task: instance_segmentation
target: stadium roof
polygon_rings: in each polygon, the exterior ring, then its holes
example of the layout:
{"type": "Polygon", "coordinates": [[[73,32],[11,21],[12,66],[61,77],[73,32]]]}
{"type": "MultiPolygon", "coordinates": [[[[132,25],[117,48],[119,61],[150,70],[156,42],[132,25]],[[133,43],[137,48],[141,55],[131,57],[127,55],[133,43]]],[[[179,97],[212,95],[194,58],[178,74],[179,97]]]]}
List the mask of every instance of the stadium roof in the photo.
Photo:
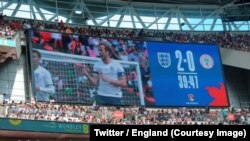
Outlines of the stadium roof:
{"type": "Polygon", "coordinates": [[[140,2],[155,3],[173,4],[185,4],[200,5],[224,5],[229,3],[234,0],[121,0],[123,1],[127,1],[140,2]]]}
{"type": "MultiPolygon", "coordinates": [[[[167,30],[203,31],[222,31],[226,30],[239,31],[243,30],[247,31],[250,30],[250,22],[246,20],[242,21],[232,22],[224,24],[221,19],[221,15],[224,7],[229,7],[237,2],[239,5],[241,0],[72,0],[72,1],[56,0],[0,0],[0,11],[1,11],[8,16],[32,19],[47,21],[63,20],[64,22],[69,23],[92,25],[108,27],[125,28],[129,28],[167,30]]],[[[244,0],[245,3],[250,0],[244,0]]]]}

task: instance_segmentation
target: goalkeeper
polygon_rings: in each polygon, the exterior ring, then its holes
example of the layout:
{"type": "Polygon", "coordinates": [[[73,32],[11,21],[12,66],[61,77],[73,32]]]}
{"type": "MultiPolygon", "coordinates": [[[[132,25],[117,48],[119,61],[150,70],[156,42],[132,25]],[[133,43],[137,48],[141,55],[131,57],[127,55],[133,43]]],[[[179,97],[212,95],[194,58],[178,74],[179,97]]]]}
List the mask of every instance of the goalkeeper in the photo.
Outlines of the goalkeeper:
{"type": "Polygon", "coordinates": [[[41,102],[49,102],[50,100],[50,96],[55,93],[55,88],[54,88],[52,80],[51,75],[48,70],[47,70],[38,64],[40,64],[41,55],[39,51],[35,50],[33,50],[33,60],[34,72],[36,89],[36,97],[35,95],[36,101],[41,102]]]}
{"type": "Polygon", "coordinates": [[[92,84],[97,87],[97,95],[95,96],[95,100],[98,105],[122,105],[123,103],[122,101],[123,97],[121,87],[126,87],[127,85],[126,79],[125,77],[124,70],[121,64],[114,60],[110,58],[111,48],[104,43],[100,43],[102,44],[99,44],[98,48],[102,61],[97,62],[94,64],[93,71],[94,72],[92,76],[91,77],[86,68],[82,69],[83,74],[87,77],[91,84],[92,84]]]}

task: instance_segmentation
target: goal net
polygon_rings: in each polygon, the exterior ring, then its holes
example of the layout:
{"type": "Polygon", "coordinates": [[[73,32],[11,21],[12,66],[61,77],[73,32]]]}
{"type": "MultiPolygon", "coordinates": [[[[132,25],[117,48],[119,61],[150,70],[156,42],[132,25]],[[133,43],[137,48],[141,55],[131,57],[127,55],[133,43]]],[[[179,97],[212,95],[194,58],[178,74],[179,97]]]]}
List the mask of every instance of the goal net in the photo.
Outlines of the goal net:
{"type": "MultiPolygon", "coordinates": [[[[97,93],[97,87],[93,86],[89,81],[82,73],[81,67],[86,67],[91,75],[93,72],[93,64],[100,60],[100,58],[95,58],[91,57],[74,55],[61,53],[57,52],[50,52],[42,50],[38,50],[41,54],[42,59],[41,65],[45,68],[50,72],[52,77],[53,83],[56,89],[56,92],[51,98],[55,100],[55,102],[71,103],[75,103],[92,104],[94,99],[94,97],[97,93]]],[[[122,88],[123,98],[123,105],[145,105],[140,70],[138,62],[124,61],[116,60],[122,65],[124,69],[127,82],[127,88],[122,88]]]]}

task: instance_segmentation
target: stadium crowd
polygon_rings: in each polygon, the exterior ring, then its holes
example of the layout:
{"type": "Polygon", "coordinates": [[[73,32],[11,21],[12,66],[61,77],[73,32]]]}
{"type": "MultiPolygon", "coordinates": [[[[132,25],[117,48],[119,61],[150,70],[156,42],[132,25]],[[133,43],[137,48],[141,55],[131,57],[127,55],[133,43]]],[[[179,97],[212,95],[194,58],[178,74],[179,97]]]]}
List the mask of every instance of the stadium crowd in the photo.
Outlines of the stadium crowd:
{"type": "Polygon", "coordinates": [[[11,102],[7,104],[7,117],[10,118],[24,119],[39,120],[59,121],[68,122],[82,122],[108,124],[156,124],[179,125],[211,125],[222,124],[226,125],[230,124],[237,125],[250,125],[250,112],[248,108],[238,109],[231,108],[225,109],[213,109],[205,108],[207,109],[187,108],[178,108],[180,109],[173,108],[155,109],[151,109],[143,107],[100,107],[93,105],[94,106],[71,105],[62,105],[50,103],[25,103],[21,102],[19,103],[11,102]]]}
{"type": "Polygon", "coordinates": [[[16,31],[19,30],[23,29],[23,25],[21,21],[19,20],[14,20],[3,18],[5,17],[1,12],[0,14],[0,38],[13,38],[15,34],[16,31]]]}
{"type": "MultiPolygon", "coordinates": [[[[99,123],[122,124],[168,124],[172,125],[181,124],[238,124],[250,124],[250,110],[246,108],[237,110],[231,109],[217,109],[209,112],[205,109],[191,109],[187,108],[171,109],[151,109],[135,107],[131,107],[127,108],[123,107],[93,107],[77,105],[65,105],[42,103],[18,103],[12,102],[7,104],[7,117],[11,118],[41,120],[47,120],[71,122],[84,122],[99,123]]],[[[67,26],[61,21],[58,23],[48,23],[40,21],[24,20],[11,19],[4,17],[1,13],[0,18],[0,38],[10,38],[15,35],[15,31],[30,28],[42,30],[46,30],[63,33],[70,33],[90,36],[94,36],[110,38],[143,39],[143,37],[160,37],[164,41],[190,43],[215,43],[224,48],[229,48],[250,52],[250,37],[249,33],[217,32],[209,32],[205,33],[199,32],[174,32],[142,30],[117,29],[97,27],[79,27],[67,26]]],[[[33,33],[38,38],[33,38],[32,41],[39,48],[43,48],[46,50],[58,50],[64,52],[68,52],[79,55],[85,55],[93,57],[98,57],[98,50],[95,50],[95,46],[96,42],[100,42],[105,39],[97,38],[89,38],[86,40],[80,40],[80,36],[77,38],[64,34],[54,33],[49,39],[45,38],[41,38],[41,34],[33,33]]],[[[112,42],[113,48],[112,58],[123,60],[138,61],[142,69],[142,77],[145,77],[144,91],[150,91],[150,87],[152,87],[148,65],[147,54],[143,42],[133,43],[128,41],[108,39],[109,42],[112,42]]],[[[129,72],[131,73],[126,77],[134,77],[130,79],[136,82],[136,73],[129,72]]],[[[58,89],[62,87],[61,80],[56,83],[58,89]]],[[[54,75],[54,81],[57,81],[56,75],[54,75]]]]}
{"type": "Polygon", "coordinates": [[[155,38],[159,38],[163,41],[175,42],[192,43],[213,43],[217,44],[221,47],[225,48],[229,48],[243,51],[250,52],[250,43],[249,41],[250,37],[249,33],[245,32],[205,32],[207,33],[201,32],[182,32],[160,31],[146,30],[140,29],[142,30],[130,29],[119,29],[99,27],[85,26],[72,26],[66,25],[63,21],[51,23],[41,21],[27,20],[21,19],[23,20],[11,19],[0,14],[0,37],[9,36],[13,36],[16,30],[32,28],[34,29],[54,31],[55,32],[79,34],[83,35],[92,36],[104,37],[115,38],[138,39],[143,39],[143,37],[151,37],[153,41],[155,38]]]}

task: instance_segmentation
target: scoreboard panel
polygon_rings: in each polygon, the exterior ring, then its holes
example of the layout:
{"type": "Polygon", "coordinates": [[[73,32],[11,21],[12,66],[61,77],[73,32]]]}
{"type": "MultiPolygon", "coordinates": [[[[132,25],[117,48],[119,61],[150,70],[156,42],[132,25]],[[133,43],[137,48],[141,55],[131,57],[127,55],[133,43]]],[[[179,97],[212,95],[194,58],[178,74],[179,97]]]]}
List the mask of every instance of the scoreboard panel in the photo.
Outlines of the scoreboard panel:
{"type": "Polygon", "coordinates": [[[155,106],[203,106],[224,107],[228,106],[228,100],[225,87],[225,83],[223,78],[222,67],[218,48],[216,45],[198,44],[185,44],[175,43],[153,42],[147,42],[147,46],[149,54],[149,60],[152,79],[154,96],[155,98],[155,106]]]}

